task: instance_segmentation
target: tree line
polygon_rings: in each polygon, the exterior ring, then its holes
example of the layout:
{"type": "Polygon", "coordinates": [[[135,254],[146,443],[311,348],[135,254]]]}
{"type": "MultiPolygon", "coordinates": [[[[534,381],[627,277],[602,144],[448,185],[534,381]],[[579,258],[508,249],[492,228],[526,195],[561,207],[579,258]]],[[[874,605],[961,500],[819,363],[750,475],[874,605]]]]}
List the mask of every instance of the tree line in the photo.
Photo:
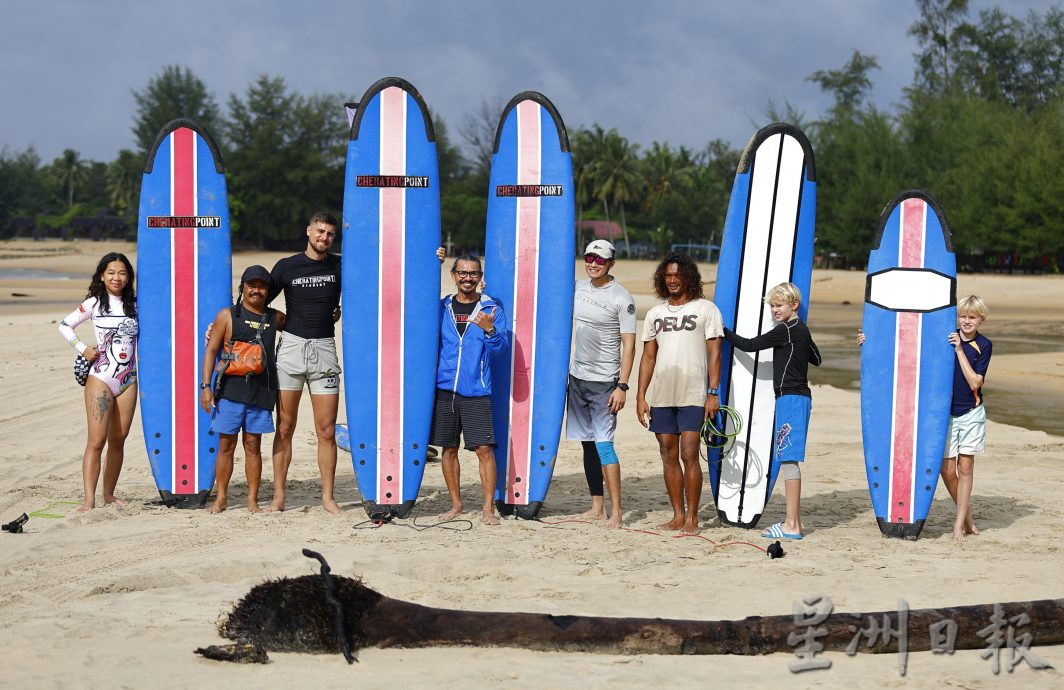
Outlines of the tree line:
{"type": "MultiPolygon", "coordinates": [[[[772,102],[750,131],[774,121],[788,121],[804,130],[813,144],[818,172],[817,255],[859,265],[865,260],[881,209],[899,191],[917,186],[933,193],[947,212],[962,265],[970,269],[994,267],[1006,256],[1010,265],[1058,270],[1064,254],[1064,49],[1064,14],[1059,7],[1017,18],[996,6],[972,18],[968,0],[916,0],[917,18],[908,30],[917,42],[913,80],[896,107],[885,109],[870,101],[877,58],[855,50],[843,66],[813,72],[807,78],[833,97],[833,105],[816,119],[772,102]]],[[[143,162],[161,126],[178,116],[196,119],[215,135],[227,169],[234,240],[265,247],[291,246],[311,209],[341,209],[348,123],[342,106],[353,94],[299,94],[279,76],[262,75],[241,94],[230,94],[223,110],[201,79],[186,67],[171,65],[134,93],[133,144],[108,163],[84,160],[73,148],[47,164],[32,149],[0,152],[0,231],[16,216],[32,216],[49,228],[108,209],[134,226],[143,162]]],[[[578,220],[607,220],[620,227],[619,250],[661,254],[673,243],[718,244],[740,151],[718,138],[697,149],[657,141],[644,149],[615,130],[595,125],[570,132],[578,220]]],[[[456,250],[476,250],[483,245],[491,148],[503,102],[484,101],[461,122],[456,143],[443,119],[433,116],[440,162],[443,235],[456,250]]]]}

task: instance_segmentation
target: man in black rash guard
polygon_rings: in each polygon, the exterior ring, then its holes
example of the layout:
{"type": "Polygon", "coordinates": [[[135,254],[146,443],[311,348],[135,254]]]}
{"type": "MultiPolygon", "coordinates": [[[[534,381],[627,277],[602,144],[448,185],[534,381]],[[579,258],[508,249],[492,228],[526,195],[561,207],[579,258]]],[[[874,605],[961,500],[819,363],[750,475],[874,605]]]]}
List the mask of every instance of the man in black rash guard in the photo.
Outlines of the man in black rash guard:
{"type": "Polygon", "coordinates": [[[269,510],[284,510],[287,473],[292,460],[292,441],[297,421],[298,409],[304,385],[309,386],[317,440],[317,459],[322,482],[322,506],[329,513],[339,514],[341,510],[333,497],[337,452],[335,438],[335,424],[338,410],[340,369],[335,341],[334,323],[340,318],[341,261],[339,256],[327,253],[335,239],[338,221],[332,214],[319,212],[312,217],[306,231],[308,240],[305,252],[279,260],[270,273],[273,280],[269,300],[284,292],[287,316],[284,332],[279,335],[276,354],[279,389],[277,408],[277,431],[273,445],[274,497],[269,510]]]}

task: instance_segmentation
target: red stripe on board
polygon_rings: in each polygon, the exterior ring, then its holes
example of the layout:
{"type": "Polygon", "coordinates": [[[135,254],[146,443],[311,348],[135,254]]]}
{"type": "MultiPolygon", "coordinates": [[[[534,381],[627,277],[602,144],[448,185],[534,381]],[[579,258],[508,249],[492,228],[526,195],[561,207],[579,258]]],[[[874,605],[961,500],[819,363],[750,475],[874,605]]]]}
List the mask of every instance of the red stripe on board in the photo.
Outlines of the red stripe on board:
{"type": "MultiPolygon", "coordinates": [[[[515,292],[513,322],[513,335],[510,440],[508,472],[507,503],[521,505],[529,503],[530,440],[532,420],[532,368],[534,355],[540,199],[533,197],[518,197],[517,202],[517,252],[515,264],[515,292]]],[[[540,106],[533,101],[523,101],[517,105],[518,129],[518,184],[539,184],[541,179],[540,169],[541,155],[540,106]]]]}
{"type": "MultiPolygon", "coordinates": [[[[916,425],[918,420],[919,367],[918,363],[921,313],[899,312],[897,316],[895,387],[895,409],[893,421],[891,495],[888,515],[890,522],[912,523],[914,518],[912,502],[914,474],[916,425]]],[[[899,265],[903,268],[922,268],[925,221],[925,203],[918,199],[910,199],[902,202],[899,265]]]]}
{"type": "MultiPolygon", "coordinates": [[[[381,188],[380,193],[380,302],[378,366],[379,397],[377,503],[398,504],[402,502],[401,476],[403,447],[402,430],[403,386],[403,346],[404,234],[405,221],[404,188],[381,188]]],[[[381,91],[381,150],[380,171],[382,175],[405,175],[405,116],[406,92],[396,86],[381,91]]]]}
{"type": "MultiPolygon", "coordinates": [[[[174,494],[196,494],[196,465],[198,442],[195,431],[199,394],[196,367],[197,341],[195,331],[195,321],[197,302],[195,279],[195,228],[174,228],[173,232],[173,262],[172,287],[174,294],[173,350],[174,410],[174,494]]],[[[172,215],[196,215],[195,151],[196,135],[191,129],[179,128],[173,132],[172,215]]]]}

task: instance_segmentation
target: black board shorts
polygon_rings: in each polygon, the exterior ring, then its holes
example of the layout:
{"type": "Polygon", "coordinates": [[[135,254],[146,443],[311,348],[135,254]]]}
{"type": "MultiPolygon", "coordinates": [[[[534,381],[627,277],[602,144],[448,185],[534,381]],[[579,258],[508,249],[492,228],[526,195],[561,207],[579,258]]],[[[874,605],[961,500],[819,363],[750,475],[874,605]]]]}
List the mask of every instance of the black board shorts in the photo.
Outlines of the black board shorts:
{"type": "Polygon", "coordinates": [[[466,450],[474,450],[481,446],[497,447],[494,437],[490,396],[468,397],[445,390],[437,389],[430,435],[430,445],[445,448],[458,448],[460,435],[464,438],[466,450]]]}

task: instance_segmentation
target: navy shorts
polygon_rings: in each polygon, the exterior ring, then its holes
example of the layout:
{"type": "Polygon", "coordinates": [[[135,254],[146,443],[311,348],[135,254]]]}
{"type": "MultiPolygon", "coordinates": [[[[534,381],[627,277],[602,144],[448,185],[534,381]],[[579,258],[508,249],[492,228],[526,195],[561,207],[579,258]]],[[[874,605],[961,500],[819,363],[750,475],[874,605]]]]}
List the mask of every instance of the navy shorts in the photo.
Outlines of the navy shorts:
{"type": "Polygon", "coordinates": [[[274,429],[272,411],[245,403],[235,402],[222,398],[217,401],[211,424],[211,430],[218,434],[235,435],[242,429],[247,433],[254,434],[272,433],[274,429]]]}
{"type": "Polygon", "coordinates": [[[658,434],[673,434],[677,435],[683,432],[693,432],[700,433],[705,419],[705,407],[697,406],[671,407],[650,407],[651,420],[649,426],[649,430],[658,434]]]}
{"type": "Polygon", "coordinates": [[[497,447],[494,436],[491,409],[491,401],[489,396],[467,397],[449,391],[437,389],[429,445],[445,448],[459,448],[459,437],[464,438],[466,450],[474,450],[481,446],[497,447]]]}

